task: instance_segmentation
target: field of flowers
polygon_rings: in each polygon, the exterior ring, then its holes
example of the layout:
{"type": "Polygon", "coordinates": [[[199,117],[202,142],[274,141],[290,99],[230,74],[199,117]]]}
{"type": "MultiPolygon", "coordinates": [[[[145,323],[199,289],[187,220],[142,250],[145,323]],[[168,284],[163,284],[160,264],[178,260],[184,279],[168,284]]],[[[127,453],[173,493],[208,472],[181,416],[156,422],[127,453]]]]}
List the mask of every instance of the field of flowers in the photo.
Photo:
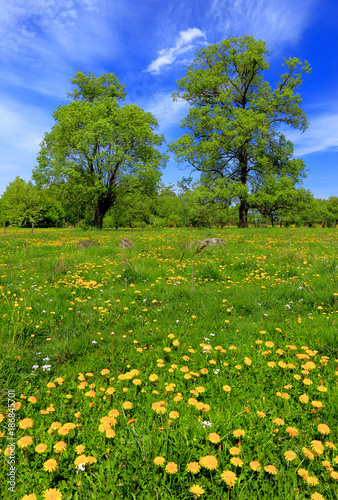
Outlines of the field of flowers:
{"type": "Polygon", "coordinates": [[[338,350],[337,335],[338,291],[338,232],[330,229],[202,229],[122,230],[109,232],[70,230],[21,230],[10,228],[0,238],[0,484],[1,498],[25,500],[196,499],[291,499],[335,500],[338,496],[338,350]],[[189,248],[188,243],[208,237],[220,237],[228,243],[226,247],[189,248]],[[134,247],[122,250],[117,246],[121,237],[130,237],[134,247]],[[85,241],[95,241],[97,245],[78,245],[85,241]]]}

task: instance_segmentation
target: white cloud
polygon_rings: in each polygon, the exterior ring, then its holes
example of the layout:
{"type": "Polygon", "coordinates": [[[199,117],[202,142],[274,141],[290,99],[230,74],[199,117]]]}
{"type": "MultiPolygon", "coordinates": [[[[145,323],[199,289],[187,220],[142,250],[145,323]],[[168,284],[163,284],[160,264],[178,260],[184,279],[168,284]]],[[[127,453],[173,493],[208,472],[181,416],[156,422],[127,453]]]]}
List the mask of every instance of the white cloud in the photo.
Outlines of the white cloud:
{"type": "Polygon", "coordinates": [[[298,41],[307,25],[311,14],[313,5],[318,0],[298,0],[296,4],[293,0],[286,0],[282,1],[272,0],[257,0],[254,2],[251,0],[213,0],[211,4],[211,8],[209,12],[209,24],[216,36],[220,35],[222,39],[232,35],[241,36],[248,34],[266,41],[269,47],[278,47],[285,43],[294,43],[298,41]]]}
{"type": "Polygon", "coordinates": [[[163,49],[158,52],[159,56],[158,58],[151,62],[146,71],[147,71],[153,74],[158,74],[164,68],[174,63],[181,55],[186,53],[194,49],[198,46],[206,42],[206,38],[205,33],[197,28],[190,28],[184,31],[180,31],[179,36],[174,47],[163,49]]]}
{"type": "Polygon", "coordinates": [[[171,94],[160,92],[158,92],[150,98],[139,104],[143,109],[152,113],[159,123],[160,132],[163,133],[173,126],[177,127],[182,119],[186,116],[189,110],[189,106],[184,100],[180,99],[173,101],[171,94]]]}
{"type": "Polygon", "coordinates": [[[319,115],[308,118],[309,126],[307,130],[303,133],[293,130],[284,131],[285,136],[294,144],[294,153],[296,157],[300,157],[314,153],[333,151],[338,152],[338,112],[330,113],[326,112],[319,115]]]}

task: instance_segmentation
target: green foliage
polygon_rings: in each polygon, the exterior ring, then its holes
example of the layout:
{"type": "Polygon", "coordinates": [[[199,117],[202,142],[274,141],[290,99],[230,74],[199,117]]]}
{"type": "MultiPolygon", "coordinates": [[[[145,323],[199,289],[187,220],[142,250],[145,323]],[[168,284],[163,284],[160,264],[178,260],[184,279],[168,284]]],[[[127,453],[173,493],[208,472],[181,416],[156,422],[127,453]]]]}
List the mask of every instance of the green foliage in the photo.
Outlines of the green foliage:
{"type": "Polygon", "coordinates": [[[12,225],[25,226],[34,224],[36,225],[43,217],[43,208],[38,190],[33,187],[31,183],[27,183],[19,177],[16,177],[6,188],[1,200],[1,214],[3,221],[12,225]]]}
{"type": "Polygon", "coordinates": [[[145,177],[151,178],[159,174],[160,168],[165,165],[166,156],[155,149],[162,144],[163,138],[153,132],[157,125],[156,119],[133,104],[120,106],[118,101],[124,99],[124,92],[115,75],[102,75],[97,78],[91,73],[87,76],[79,71],[71,81],[78,88],[68,95],[75,99],[68,104],[57,108],[53,115],[56,122],[50,133],[45,134],[38,157],[38,165],[33,172],[33,179],[40,187],[49,186],[53,183],[61,187],[68,184],[71,192],[76,191],[82,206],[90,203],[95,227],[102,227],[103,216],[115,202],[119,186],[132,178],[145,177]]]}
{"type": "MultiPolygon", "coordinates": [[[[296,182],[303,174],[304,164],[301,160],[293,158],[293,146],[277,129],[283,123],[303,131],[307,126],[306,116],[300,107],[301,99],[295,90],[302,82],[302,75],[310,72],[309,65],[293,58],[284,61],[287,70],[281,77],[274,89],[263,78],[264,72],[270,68],[266,58],[268,52],[265,43],[250,36],[240,38],[233,37],[218,44],[211,45],[199,51],[196,58],[190,66],[185,77],[178,81],[178,90],[173,98],[182,98],[190,104],[189,115],[182,121],[181,126],[188,131],[177,141],[171,144],[170,149],[174,152],[178,162],[187,163],[204,176],[213,180],[220,178],[246,186],[264,184],[265,174],[289,175],[296,182]]],[[[245,194],[240,194],[239,217],[241,226],[247,226],[247,212],[249,208],[245,194]]]]}

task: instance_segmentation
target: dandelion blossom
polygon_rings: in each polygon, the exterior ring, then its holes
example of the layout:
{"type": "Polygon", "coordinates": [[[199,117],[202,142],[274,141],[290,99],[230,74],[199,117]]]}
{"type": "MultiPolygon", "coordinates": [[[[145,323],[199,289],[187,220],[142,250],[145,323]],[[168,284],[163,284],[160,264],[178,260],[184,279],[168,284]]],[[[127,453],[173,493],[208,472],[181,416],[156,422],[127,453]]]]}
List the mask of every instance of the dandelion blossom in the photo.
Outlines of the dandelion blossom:
{"type": "Polygon", "coordinates": [[[305,481],[306,479],[307,478],[309,474],[307,470],[302,468],[297,471],[297,472],[300,477],[302,477],[305,481]]]}
{"type": "Polygon", "coordinates": [[[231,391],[231,387],[229,385],[225,385],[224,384],[223,389],[225,392],[230,392],[231,391]]]}
{"type": "Polygon", "coordinates": [[[300,396],[299,397],[300,402],[304,404],[307,404],[309,400],[309,396],[308,398],[307,394],[303,393],[305,394],[303,394],[300,396]]]}
{"type": "Polygon", "coordinates": [[[206,491],[203,488],[196,484],[192,486],[190,486],[192,487],[188,490],[192,493],[197,497],[198,497],[204,493],[206,491]]]}
{"type": "Polygon", "coordinates": [[[243,462],[239,457],[235,456],[230,459],[231,464],[235,466],[241,467],[243,466],[243,462]]]}
{"type": "Polygon", "coordinates": [[[321,455],[324,451],[324,446],[321,441],[316,440],[312,440],[314,441],[311,441],[311,447],[315,454],[317,455],[321,455]]]}
{"type": "Polygon", "coordinates": [[[211,442],[216,444],[220,442],[220,436],[216,433],[210,433],[208,436],[208,440],[211,442]]]}
{"type": "Polygon", "coordinates": [[[19,427],[22,429],[28,429],[33,427],[33,425],[34,421],[30,418],[25,418],[19,422],[19,427]]]}
{"type": "Polygon", "coordinates": [[[266,414],[264,412],[258,411],[256,412],[259,417],[261,418],[265,418],[266,416],[266,414]]]}
{"type": "Polygon", "coordinates": [[[314,455],[310,450],[305,447],[304,448],[303,446],[302,451],[307,458],[311,460],[314,460],[314,455]]]}
{"type": "Polygon", "coordinates": [[[284,456],[287,461],[293,461],[297,456],[297,454],[291,450],[288,450],[284,452],[284,456]]]}
{"type": "Polygon", "coordinates": [[[209,470],[214,470],[218,468],[218,459],[212,455],[208,455],[201,457],[201,459],[199,461],[200,465],[205,468],[209,470]]]}
{"type": "Polygon", "coordinates": [[[338,480],[338,472],[333,470],[332,470],[330,474],[331,476],[334,480],[338,480]]]}
{"type": "Polygon", "coordinates": [[[43,466],[44,470],[48,472],[51,472],[57,469],[57,461],[54,459],[50,459],[46,461],[43,466]]]}
{"type": "Polygon", "coordinates": [[[234,446],[235,447],[231,447],[229,450],[229,453],[232,455],[239,455],[241,451],[242,450],[238,447],[234,446]]]}
{"type": "Polygon", "coordinates": [[[294,437],[298,437],[299,433],[297,429],[293,427],[287,427],[286,430],[289,435],[294,437]]]}
{"type": "Polygon", "coordinates": [[[318,478],[315,476],[307,476],[307,477],[303,479],[309,484],[313,486],[317,485],[319,482],[318,478]]]}
{"type": "Polygon", "coordinates": [[[154,464],[158,466],[162,466],[165,462],[165,458],[161,456],[157,456],[159,457],[155,457],[154,462],[154,464]]]}
{"type": "Polygon", "coordinates": [[[312,493],[310,498],[312,499],[310,500],[325,500],[325,499],[320,493],[316,492],[314,492],[315,493],[312,493]]]}
{"type": "Polygon", "coordinates": [[[75,450],[77,454],[81,454],[83,453],[85,449],[85,445],[81,444],[79,445],[77,445],[75,449],[75,450]]]}
{"type": "Polygon", "coordinates": [[[264,469],[266,472],[272,475],[275,475],[278,471],[278,469],[273,465],[270,464],[266,466],[265,465],[264,469]]]}
{"type": "Polygon", "coordinates": [[[20,499],[22,500],[37,500],[37,498],[35,494],[32,494],[28,495],[23,495],[25,496],[20,499]]]}
{"type": "Polygon", "coordinates": [[[236,437],[240,437],[245,435],[245,430],[241,429],[238,429],[233,431],[233,436],[236,437]]]}
{"type": "Polygon", "coordinates": [[[47,445],[45,443],[41,443],[39,444],[35,447],[35,451],[38,453],[44,453],[47,449],[47,445]]]}
{"type": "Polygon", "coordinates": [[[165,468],[165,471],[170,474],[174,474],[177,473],[178,469],[177,464],[174,462],[168,462],[165,468]]]}
{"type": "Polygon", "coordinates": [[[22,438],[17,441],[17,446],[20,448],[25,449],[33,443],[33,440],[31,436],[23,436],[22,438]]]}
{"type": "Polygon", "coordinates": [[[261,466],[260,462],[259,462],[256,460],[252,461],[251,460],[250,465],[249,463],[251,469],[255,471],[259,471],[261,470],[261,466]]]}
{"type": "Polygon", "coordinates": [[[201,468],[199,463],[195,461],[194,461],[187,464],[186,469],[187,471],[193,474],[197,474],[200,470],[200,468],[201,468]]]}
{"type": "Polygon", "coordinates": [[[317,427],[318,431],[322,434],[329,434],[330,432],[330,428],[325,424],[319,424],[317,427]]]}
{"type": "Polygon", "coordinates": [[[62,494],[60,490],[52,488],[46,490],[43,495],[44,500],[62,500],[62,494]]]}
{"type": "Polygon", "coordinates": [[[229,487],[233,487],[234,486],[237,479],[237,477],[235,473],[230,470],[226,470],[221,473],[221,478],[229,487]]]}
{"type": "Polygon", "coordinates": [[[283,419],[279,418],[275,418],[273,421],[273,423],[275,423],[277,425],[281,426],[285,425],[285,421],[283,419]]]}

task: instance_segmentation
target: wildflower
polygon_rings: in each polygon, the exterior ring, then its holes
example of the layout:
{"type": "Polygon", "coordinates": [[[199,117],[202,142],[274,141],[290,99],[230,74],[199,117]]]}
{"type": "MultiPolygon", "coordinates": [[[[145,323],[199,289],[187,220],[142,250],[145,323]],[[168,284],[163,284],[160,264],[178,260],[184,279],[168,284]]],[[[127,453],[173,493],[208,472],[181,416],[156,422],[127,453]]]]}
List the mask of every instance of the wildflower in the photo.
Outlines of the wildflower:
{"type": "Polygon", "coordinates": [[[25,418],[19,422],[19,426],[21,429],[25,429],[25,430],[33,427],[33,425],[34,421],[30,418],[25,418]]]}
{"type": "Polygon", "coordinates": [[[249,463],[251,469],[255,471],[260,471],[261,469],[261,464],[256,460],[252,461],[251,460],[250,465],[249,463]]]}
{"type": "Polygon", "coordinates": [[[115,392],[115,388],[113,387],[108,387],[106,391],[106,394],[111,395],[115,392]]]}
{"type": "Polygon", "coordinates": [[[220,436],[216,433],[210,433],[208,436],[208,440],[213,443],[215,444],[220,442],[220,436]]]}
{"type": "Polygon", "coordinates": [[[213,470],[217,469],[218,465],[218,461],[217,458],[212,455],[206,455],[199,460],[200,465],[205,468],[209,470],[213,470]]]}
{"type": "Polygon", "coordinates": [[[314,440],[312,441],[311,442],[311,447],[314,452],[316,455],[320,455],[323,453],[324,449],[324,445],[320,442],[322,441],[314,440]]]}
{"type": "Polygon", "coordinates": [[[171,419],[175,419],[179,418],[179,413],[176,411],[171,411],[169,414],[169,418],[171,419]]]}
{"type": "Polygon", "coordinates": [[[309,484],[313,486],[317,485],[319,482],[318,478],[315,476],[307,476],[307,477],[303,479],[309,484]]]}
{"type": "Polygon", "coordinates": [[[324,386],[321,385],[317,387],[317,390],[320,392],[327,392],[327,388],[324,386]]]}
{"type": "Polygon", "coordinates": [[[307,394],[303,393],[305,394],[302,394],[299,398],[300,402],[304,404],[307,404],[309,400],[309,396],[308,398],[307,394]]]}
{"type": "Polygon", "coordinates": [[[37,398],[34,396],[30,396],[29,398],[28,396],[28,401],[33,404],[35,404],[37,402],[37,398]]]}
{"type": "Polygon", "coordinates": [[[330,432],[330,428],[325,424],[319,424],[317,427],[318,431],[322,434],[329,434],[330,432]]]}
{"type": "Polygon", "coordinates": [[[297,456],[297,454],[291,450],[286,450],[288,451],[284,452],[284,456],[287,461],[293,461],[297,456]]]}
{"type": "Polygon", "coordinates": [[[86,463],[93,464],[93,463],[97,463],[97,459],[95,457],[91,456],[87,456],[86,459],[86,463]]]}
{"type": "Polygon", "coordinates": [[[127,401],[123,403],[122,406],[125,409],[131,409],[133,407],[133,403],[129,401],[127,401]]]}
{"type": "Polygon", "coordinates": [[[162,466],[165,462],[165,458],[160,456],[156,457],[155,456],[154,463],[154,464],[158,466],[162,466]]]}
{"type": "Polygon", "coordinates": [[[264,412],[258,411],[256,412],[259,417],[261,418],[265,418],[266,416],[266,414],[264,412]]]}
{"type": "Polygon", "coordinates": [[[325,499],[320,493],[316,492],[314,492],[315,493],[312,493],[310,498],[312,499],[310,500],[325,500],[325,499]]]}
{"type": "Polygon", "coordinates": [[[268,465],[264,467],[264,470],[270,474],[275,475],[278,471],[278,469],[273,465],[268,465]]]}
{"type": "Polygon", "coordinates": [[[29,495],[25,495],[20,499],[23,500],[37,500],[37,498],[35,494],[31,494],[29,495]]]}
{"type": "Polygon", "coordinates": [[[275,418],[273,421],[273,423],[275,423],[277,425],[281,426],[285,425],[285,421],[283,419],[279,418],[275,418]]]}
{"type": "Polygon", "coordinates": [[[223,389],[225,392],[230,392],[231,391],[231,387],[229,385],[225,385],[224,384],[223,389]]]}
{"type": "Polygon", "coordinates": [[[198,462],[194,461],[187,464],[186,469],[187,471],[193,473],[191,474],[195,474],[199,472],[200,470],[200,466],[198,462]]]}
{"type": "Polygon", "coordinates": [[[331,449],[335,450],[336,448],[336,447],[332,442],[328,441],[326,441],[325,443],[325,447],[326,446],[331,449]]]}
{"type": "Polygon", "coordinates": [[[203,488],[196,484],[192,486],[190,486],[192,487],[188,490],[196,496],[198,497],[204,493],[206,491],[203,488]]]}
{"type": "Polygon", "coordinates": [[[50,472],[56,470],[57,466],[57,461],[54,459],[50,459],[45,462],[43,467],[45,471],[50,472]]]}
{"type": "Polygon", "coordinates": [[[240,437],[245,435],[245,431],[241,429],[238,429],[233,431],[233,436],[236,437],[240,437]]]}
{"type": "Polygon", "coordinates": [[[62,494],[60,490],[52,488],[51,488],[47,490],[46,490],[43,495],[44,500],[61,500],[62,498],[62,494]]]}
{"type": "Polygon", "coordinates": [[[226,470],[222,472],[221,477],[224,482],[230,487],[232,487],[234,486],[237,479],[237,477],[235,473],[229,470],[226,470]]]}
{"type": "Polygon", "coordinates": [[[38,453],[44,453],[47,449],[47,445],[45,443],[41,443],[39,444],[35,447],[35,451],[38,453]]]}
{"type": "Polygon", "coordinates": [[[87,460],[87,459],[86,455],[82,454],[80,455],[76,458],[74,462],[75,466],[79,466],[81,464],[85,464],[87,460]]]}
{"type": "Polygon", "coordinates": [[[230,461],[234,466],[238,466],[241,467],[243,466],[243,462],[239,457],[235,456],[231,458],[230,461]]]}
{"type": "Polygon", "coordinates": [[[229,450],[229,453],[232,455],[236,455],[240,454],[241,450],[239,447],[233,446],[235,447],[231,447],[229,450]]]}
{"type": "Polygon", "coordinates": [[[154,382],[158,380],[158,376],[155,374],[151,374],[149,377],[149,381],[154,382]]]}
{"type": "Polygon", "coordinates": [[[165,468],[165,471],[170,474],[175,474],[178,470],[177,464],[174,462],[168,462],[165,468]]]}
{"type": "Polygon", "coordinates": [[[312,385],[313,383],[309,378],[305,378],[304,380],[303,378],[303,383],[306,385],[312,385]]]}
{"type": "Polygon", "coordinates": [[[299,433],[297,429],[293,427],[287,427],[286,430],[289,435],[294,437],[298,437],[299,433]]]}
{"type": "Polygon", "coordinates": [[[61,453],[66,449],[67,445],[64,441],[58,441],[53,447],[54,451],[57,453],[61,453]]]}
{"type": "Polygon", "coordinates": [[[338,480],[338,472],[333,470],[332,470],[330,474],[333,479],[338,480]]]}
{"type": "Polygon", "coordinates": [[[312,400],[311,405],[318,409],[322,408],[323,407],[323,403],[320,401],[313,401],[312,400]]]}
{"type": "Polygon", "coordinates": [[[212,427],[212,423],[208,421],[202,421],[203,428],[208,427],[212,427]]]}
{"type": "Polygon", "coordinates": [[[113,409],[109,411],[108,415],[112,417],[114,417],[119,416],[120,412],[119,414],[119,410],[115,409],[113,409]]]}
{"type": "Polygon", "coordinates": [[[303,469],[299,469],[297,472],[299,476],[303,478],[305,481],[308,476],[309,475],[307,470],[303,469]]]}
{"type": "Polygon", "coordinates": [[[81,444],[77,446],[76,446],[75,450],[77,454],[81,454],[83,453],[85,449],[85,445],[81,444]]]}
{"type": "Polygon", "coordinates": [[[25,449],[33,443],[33,440],[31,436],[25,436],[23,437],[17,441],[17,446],[20,448],[25,449]]]}
{"type": "Polygon", "coordinates": [[[302,451],[307,458],[311,460],[314,460],[314,455],[310,450],[305,447],[304,448],[303,446],[302,451]]]}

